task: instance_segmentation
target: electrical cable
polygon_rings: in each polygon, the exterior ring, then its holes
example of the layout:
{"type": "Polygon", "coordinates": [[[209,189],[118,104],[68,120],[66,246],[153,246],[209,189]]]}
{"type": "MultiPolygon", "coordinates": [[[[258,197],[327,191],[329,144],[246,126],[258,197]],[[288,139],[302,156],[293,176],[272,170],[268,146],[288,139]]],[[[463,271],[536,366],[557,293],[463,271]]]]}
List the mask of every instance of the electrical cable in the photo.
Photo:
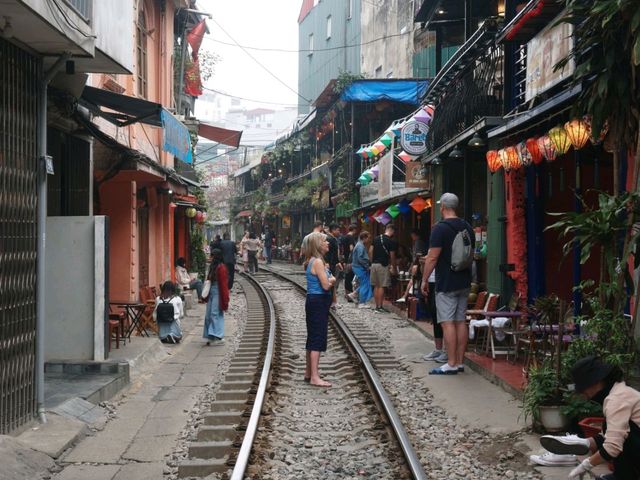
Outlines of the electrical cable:
{"type": "Polygon", "coordinates": [[[287,84],[276,75],[259,61],[246,49],[242,46],[221,26],[214,18],[210,19],[240,48],[256,63],[263,69],[271,76],[288,89],[293,92],[299,97],[305,101],[310,104],[312,101],[304,97],[298,92],[287,84]]]}
{"type": "MultiPolygon", "coordinates": [[[[78,32],[86,38],[95,38],[95,35],[89,35],[82,31],[78,26],[78,25],[71,21],[67,14],[57,2],[56,0],[47,0],[47,4],[53,3],[62,16],[70,27],[78,32]]],[[[56,22],[57,24],[57,19],[56,22]]]]}
{"type": "Polygon", "coordinates": [[[248,101],[265,104],[283,106],[298,107],[298,104],[288,104],[284,103],[272,102],[260,100],[247,98],[235,95],[230,94],[211,88],[203,86],[202,89],[209,91],[228,97],[248,101]]]}
{"type": "Polygon", "coordinates": [[[299,49],[295,50],[289,49],[271,48],[255,47],[236,44],[212,38],[208,36],[199,35],[205,40],[229,46],[233,46],[257,51],[285,53],[310,53],[329,51],[341,50],[363,46],[365,46],[380,41],[402,36],[407,35],[413,31],[409,30],[406,32],[378,37],[369,41],[365,42],[334,47],[313,49],[299,49]]]}

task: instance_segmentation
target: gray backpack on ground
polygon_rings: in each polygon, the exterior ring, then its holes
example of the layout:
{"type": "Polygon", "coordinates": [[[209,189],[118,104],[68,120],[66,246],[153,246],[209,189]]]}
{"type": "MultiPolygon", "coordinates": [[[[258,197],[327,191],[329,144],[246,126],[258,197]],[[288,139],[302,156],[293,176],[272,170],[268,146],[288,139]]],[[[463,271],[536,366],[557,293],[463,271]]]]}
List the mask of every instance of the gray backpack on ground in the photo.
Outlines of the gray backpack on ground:
{"type": "Polygon", "coordinates": [[[459,232],[454,226],[444,220],[443,223],[447,225],[457,233],[452,243],[451,260],[451,270],[457,272],[468,270],[472,265],[474,258],[473,245],[471,237],[466,227],[459,232]]]}

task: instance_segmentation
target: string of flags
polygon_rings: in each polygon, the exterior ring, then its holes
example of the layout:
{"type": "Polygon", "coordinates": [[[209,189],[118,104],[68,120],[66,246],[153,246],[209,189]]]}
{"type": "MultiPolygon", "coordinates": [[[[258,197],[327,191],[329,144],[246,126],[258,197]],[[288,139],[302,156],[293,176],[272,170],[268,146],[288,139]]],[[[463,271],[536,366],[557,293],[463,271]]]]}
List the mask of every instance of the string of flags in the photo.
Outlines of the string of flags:
{"type": "MultiPolygon", "coordinates": [[[[411,115],[407,117],[394,121],[377,140],[367,145],[362,144],[356,153],[362,160],[374,161],[383,155],[392,147],[394,139],[399,137],[403,126],[410,121],[418,121],[428,126],[431,124],[435,110],[432,105],[427,105],[422,107],[411,115]]],[[[364,171],[357,181],[362,185],[367,185],[378,178],[379,170],[375,170],[377,165],[364,171]]],[[[403,150],[396,156],[406,163],[411,161],[418,157],[410,155],[403,150]]]]}
{"type": "Polygon", "coordinates": [[[539,165],[544,161],[553,162],[560,156],[568,152],[571,147],[577,150],[581,149],[590,141],[595,145],[602,142],[608,132],[608,126],[606,121],[597,139],[592,136],[591,116],[585,116],[581,119],[575,119],[553,128],[546,134],[537,138],[533,137],[522,141],[516,145],[497,150],[489,150],[486,154],[487,165],[492,174],[503,168],[507,172],[531,165],[539,165]]]}
{"type": "Polygon", "coordinates": [[[376,222],[385,225],[400,215],[408,215],[413,209],[416,213],[420,213],[424,210],[432,207],[432,200],[429,198],[427,199],[417,196],[410,202],[404,199],[396,204],[392,204],[387,207],[381,207],[369,214],[361,213],[359,217],[360,221],[366,224],[376,222]]]}

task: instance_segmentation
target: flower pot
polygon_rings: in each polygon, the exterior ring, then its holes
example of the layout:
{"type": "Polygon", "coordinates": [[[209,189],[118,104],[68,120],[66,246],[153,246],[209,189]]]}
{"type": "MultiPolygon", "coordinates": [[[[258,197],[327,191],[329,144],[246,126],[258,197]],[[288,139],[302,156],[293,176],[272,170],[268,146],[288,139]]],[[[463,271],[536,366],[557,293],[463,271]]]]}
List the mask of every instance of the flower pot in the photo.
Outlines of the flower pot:
{"type": "Polygon", "coordinates": [[[540,422],[547,432],[559,432],[566,431],[569,424],[569,420],[561,411],[559,406],[540,406],[540,422]]]}

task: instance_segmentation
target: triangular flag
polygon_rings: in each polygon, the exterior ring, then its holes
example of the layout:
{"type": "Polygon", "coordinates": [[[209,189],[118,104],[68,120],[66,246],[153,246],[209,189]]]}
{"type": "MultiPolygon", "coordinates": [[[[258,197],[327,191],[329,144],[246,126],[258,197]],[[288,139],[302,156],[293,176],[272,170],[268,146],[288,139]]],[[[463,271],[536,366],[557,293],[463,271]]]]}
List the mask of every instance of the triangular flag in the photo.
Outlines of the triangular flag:
{"type": "Polygon", "coordinates": [[[400,213],[400,211],[397,205],[392,205],[386,209],[386,211],[392,218],[396,218],[400,213]]]}
{"type": "Polygon", "coordinates": [[[389,147],[391,144],[393,140],[392,139],[389,135],[385,134],[378,140],[386,146],[384,147],[389,147]]]}
{"type": "Polygon", "coordinates": [[[410,204],[411,207],[418,213],[422,212],[426,207],[427,203],[424,199],[420,197],[416,197],[410,204]]]}
{"type": "Polygon", "coordinates": [[[402,151],[396,156],[399,158],[404,162],[407,163],[411,161],[415,158],[404,151],[402,151]]]}

